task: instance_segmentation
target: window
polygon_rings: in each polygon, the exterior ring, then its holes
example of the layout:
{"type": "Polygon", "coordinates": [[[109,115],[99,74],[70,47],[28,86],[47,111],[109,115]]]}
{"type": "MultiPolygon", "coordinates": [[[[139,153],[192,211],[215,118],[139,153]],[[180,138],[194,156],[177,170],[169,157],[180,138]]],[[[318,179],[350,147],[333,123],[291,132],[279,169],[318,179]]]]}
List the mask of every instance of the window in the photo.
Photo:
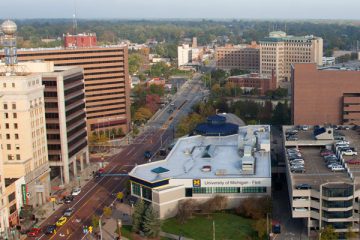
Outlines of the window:
{"type": "Polygon", "coordinates": [[[16,150],[20,150],[20,145],[19,144],[15,144],[15,148],[16,150]]]}
{"type": "Polygon", "coordinates": [[[16,160],[20,160],[20,154],[16,154],[16,160]]]}
{"type": "Polygon", "coordinates": [[[3,87],[6,88],[6,83],[3,83],[3,87]]]}
{"type": "Polygon", "coordinates": [[[243,187],[242,190],[243,193],[266,193],[266,187],[243,187]]]}
{"type": "Polygon", "coordinates": [[[8,116],[8,113],[4,113],[4,116],[7,120],[8,116]]]}
{"type": "Polygon", "coordinates": [[[14,156],[10,154],[8,154],[8,160],[14,160],[14,156]]]}
{"type": "Polygon", "coordinates": [[[12,87],[15,88],[15,83],[12,83],[12,87]]]}
{"type": "Polygon", "coordinates": [[[7,104],[3,104],[3,108],[5,109],[9,109],[8,108],[7,104]]]}
{"type": "Polygon", "coordinates": [[[15,192],[11,193],[8,197],[8,202],[10,203],[15,200],[15,192]]]}
{"type": "Polygon", "coordinates": [[[140,196],[140,185],[136,183],[132,183],[132,191],[134,195],[140,196]]]}
{"type": "Polygon", "coordinates": [[[18,129],[18,124],[16,123],[14,123],[14,129],[18,129]]]}
{"type": "Polygon", "coordinates": [[[6,134],[6,139],[10,139],[10,134],[6,134]]]}
{"type": "Polygon", "coordinates": [[[15,134],[15,139],[19,139],[19,135],[17,134],[15,134]]]}
{"type": "Polygon", "coordinates": [[[7,144],[7,150],[11,150],[11,144],[7,144]]]}
{"type": "Polygon", "coordinates": [[[8,129],[9,129],[9,123],[5,123],[5,128],[8,129]]]}
{"type": "Polygon", "coordinates": [[[16,109],[16,104],[14,103],[12,103],[12,109],[16,109]]]}
{"type": "Polygon", "coordinates": [[[17,113],[13,113],[13,118],[17,119],[15,118],[17,118],[17,113]]]}

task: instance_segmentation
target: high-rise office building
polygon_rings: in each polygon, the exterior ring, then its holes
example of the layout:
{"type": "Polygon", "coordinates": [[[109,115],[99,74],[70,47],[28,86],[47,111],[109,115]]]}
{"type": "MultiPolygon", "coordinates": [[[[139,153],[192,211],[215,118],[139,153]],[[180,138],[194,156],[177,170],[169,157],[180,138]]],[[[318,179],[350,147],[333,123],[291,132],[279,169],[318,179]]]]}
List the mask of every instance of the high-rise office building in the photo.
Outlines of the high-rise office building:
{"type": "Polygon", "coordinates": [[[45,86],[45,107],[46,125],[48,148],[48,156],[51,169],[51,177],[59,176],[62,183],[68,183],[71,176],[76,178],[78,174],[78,170],[82,171],[85,164],[89,163],[89,156],[87,141],[86,116],[85,107],[85,93],[83,69],[78,67],[57,67],[51,71],[46,73],[42,73],[43,83],[45,86]]]}
{"type": "Polygon", "coordinates": [[[221,47],[217,47],[215,55],[216,61],[216,67],[220,69],[226,70],[237,69],[242,70],[246,70],[252,72],[259,72],[260,54],[259,45],[256,44],[256,42],[253,42],[249,45],[244,44],[242,45],[228,45],[221,47]]]}
{"type": "Polygon", "coordinates": [[[306,36],[294,36],[286,35],[286,33],[281,31],[270,32],[269,36],[260,41],[260,73],[262,74],[271,76],[273,69],[277,78],[277,84],[281,81],[289,81],[291,76],[291,64],[298,63],[315,63],[318,65],[322,65],[323,49],[323,39],[312,35],[306,36]]]}
{"type": "Polygon", "coordinates": [[[26,61],[41,60],[54,62],[55,66],[73,66],[82,67],[84,70],[86,110],[87,114],[87,128],[88,132],[110,129],[117,129],[122,128],[125,134],[130,130],[131,123],[130,104],[130,87],[128,73],[128,52],[126,46],[107,46],[105,47],[75,48],[67,49],[63,48],[47,49],[22,49],[18,51],[18,57],[19,61],[26,61]]]}
{"type": "Polygon", "coordinates": [[[318,69],[315,64],[295,64],[292,70],[292,102],[292,122],[297,125],[341,124],[350,125],[360,125],[360,117],[359,113],[360,109],[360,71],[354,69],[330,67],[326,67],[318,69]]]}

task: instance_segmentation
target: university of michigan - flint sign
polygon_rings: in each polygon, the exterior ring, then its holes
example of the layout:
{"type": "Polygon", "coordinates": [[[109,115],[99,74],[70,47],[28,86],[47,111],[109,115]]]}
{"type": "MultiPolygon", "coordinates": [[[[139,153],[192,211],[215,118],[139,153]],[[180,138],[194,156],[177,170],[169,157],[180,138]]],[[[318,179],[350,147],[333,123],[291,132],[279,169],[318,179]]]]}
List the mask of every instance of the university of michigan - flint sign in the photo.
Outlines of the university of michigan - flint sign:
{"type": "Polygon", "coordinates": [[[231,187],[252,186],[262,186],[264,187],[271,186],[271,179],[193,179],[193,187],[231,187]]]}

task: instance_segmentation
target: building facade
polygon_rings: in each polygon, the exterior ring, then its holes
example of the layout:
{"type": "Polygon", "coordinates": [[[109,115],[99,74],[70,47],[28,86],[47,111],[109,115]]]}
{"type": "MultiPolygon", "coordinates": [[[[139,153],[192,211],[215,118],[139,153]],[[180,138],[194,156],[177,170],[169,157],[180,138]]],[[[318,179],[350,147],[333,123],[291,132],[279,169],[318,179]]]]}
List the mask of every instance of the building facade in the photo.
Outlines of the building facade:
{"type": "Polygon", "coordinates": [[[19,61],[26,61],[41,60],[54,62],[54,66],[75,66],[84,68],[85,92],[85,101],[87,116],[87,128],[88,132],[99,131],[101,130],[122,128],[125,134],[130,130],[131,123],[130,104],[130,86],[128,72],[128,52],[126,46],[109,46],[105,47],[78,48],[68,49],[59,48],[57,49],[23,49],[17,52],[19,61]]]}
{"type": "Polygon", "coordinates": [[[66,48],[83,48],[96,47],[97,45],[97,41],[96,34],[94,33],[84,33],[75,35],[67,34],[63,36],[65,49],[66,48]]]}
{"type": "MultiPolygon", "coordinates": [[[[172,217],[177,214],[179,203],[188,199],[192,199],[198,202],[203,202],[217,195],[225,196],[227,200],[227,207],[232,208],[238,206],[242,199],[249,197],[255,197],[271,195],[271,172],[270,149],[270,126],[254,126],[240,127],[238,134],[213,136],[204,136],[198,135],[179,139],[165,160],[159,161],[137,166],[129,173],[131,184],[131,195],[150,203],[158,213],[161,219],[172,217]]],[[[228,128],[225,124],[222,130],[220,126],[216,126],[217,130],[222,132],[228,128]]]]}
{"type": "Polygon", "coordinates": [[[300,63],[315,63],[320,66],[322,65],[323,49],[323,38],[312,36],[292,36],[288,35],[284,32],[279,31],[277,32],[270,32],[269,36],[261,41],[260,42],[260,73],[266,75],[271,75],[273,69],[277,78],[277,82],[284,81],[289,81],[291,76],[291,64],[300,63]]]}
{"type": "Polygon", "coordinates": [[[191,62],[192,56],[192,52],[190,46],[188,44],[184,44],[180,46],[179,45],[177,49],[178,57],[178,67],[185,65],[191,62]]]}
{"type": "Polygon", "coordinates": [[[42,73],[43,83],[45,87],[45,106],[46,128],[48,147],[48,157],[51,169],[51,177],[60,176],[61,183],[68,183],[71,177],[77,178],[79,169],[81,172],[84,168],[84,164],[89,164],[89,154],[87,140],[85,101],[85,93],[83,69],[78,67],[56,67],[52,72],[42,73]]]}
{"type": "Polygon", "coordinates": [[[359,105],[360,101],[360,72],[355,70],[331,67],[318,69],[315,64],[295,64],[292,69],[292,119],[292,123],[301,125],[304,124],[308,125],[329,124],[360,124],[360,109],[359,105]]]}
{"type": "Polygon", "coordinates": [[[24,74],[22,75],[0,76],[0,98],[1,114],[0,118],[1,130],[1,144],[3,147],[1,150],[4,179],[16,179],[24,177],[26,185],[25,193],[26,197],[26,203],[35,206],[44,204],[50,193],[50,169],[48,159],[48,155],[45,120],[44,87],[42,84],[42,78],[40,74],[24,74]]]}
{"type": "Polygon", "coordinates": [[[256,42],[253,42],[249,45],[227,45],[223,47],[217,47],[215,51],[216,65],[217,68],[225,70],[237,69],[242,70],[246,70],[252,72],[259,72],[260,66],[260,52],[259,45],[256,44],[256,42]]]}
{"type": "MultiPolygon", "coordinates": [[[[299,132],[297,141],[286,140],[285,132],[294,130],[296,126],[283,126],[284,149],[286,158],[286,174],[292,218],[302,219],[310,238],[318,238],[321,234],[321,230],[328,226],[332,226],[339,235],[339,239],[344,239],[350,229],[358,235],[360,224],[360,208],[359,204],[360,194],[360,178],[358,165],[350,163],[354,156],[346,156],[340,152],[340,148],[335,146],[334,136],[339,133],[333,129],[328,127],[323,129],[315,130],[315,127],[309,126],[309,130],[299,132]],[[337,160],[337,164],[341,166],[341,170],[332,170],[325,164],[326,160],[320,155],[320,151],[325,149],[325,148],[332,151],[337,160]],[[291,168],[289,151],[294,151],[295,148],[301,155],[296,157],[304,160],[304,170],[300,172],[291,168]],[[316,133],[324,132],[321,137],[317,137],[316,133]]],[[[339,130],[343,137],[349,142],[351,146],[359,149],[359,132],[355,130],[339,130]]]]}
{"type": "Polygon", "coordinates": [[[228,82],[234,85],[239,87],[245,91],[251,91],[255,89],[259,92],[260,95],[265,95],[267,91],[271,90],[275,90],[277,86],[276,82],[276,78],[274,74],[274,72],[270,77],[262,75],[261,75],[257,73],[250,73],[252,74],[248,74],[236,76],[232,76],[228,78],[228,82]]]}

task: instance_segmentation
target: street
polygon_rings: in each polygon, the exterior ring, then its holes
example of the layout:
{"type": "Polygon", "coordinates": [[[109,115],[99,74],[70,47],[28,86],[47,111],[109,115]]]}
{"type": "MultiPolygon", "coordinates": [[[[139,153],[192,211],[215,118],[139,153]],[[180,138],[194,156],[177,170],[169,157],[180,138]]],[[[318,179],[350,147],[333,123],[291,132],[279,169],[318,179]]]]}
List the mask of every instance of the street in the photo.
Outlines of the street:
{"type": "MultiPolygon", "coordinates": [[[[193,104],[202,99],[202,94],[198,94],[201,90],[201,83],[197,80],[201,77],[199,76],[194,80],[188,81],[175,96],[173,103],[178,108],[170,115],[167,110],[170,106],[166,106],[157,116],[157,117],[148,123],[148,126],[143,133],[135,138],[132,143],[124,147],[122,151],[106,159],[107,164],[105,168],[105,173],[117,173],[126,174],[137,164],[141,164],[148,161],[144,158],[144,151],[150,151],[155,154],[165,143],[171,143],[174,137],[174,129],[179,120],[189,112],[193,104]]],[[[92,179],[84,186],[82,186],[81,193],[69,204],[65,204],[57,210],[41,224],[41,228],[50,224],[54,224],[62,215],[66,208],[73,207],[75,212],[68,219],[64,225],[57,228],[56,234],[50,235],[46,235],[42,234],[38,239],[72,239],[77,240],[84,239],[83,226],[91,226],[91,220],[93,215],[101,216],[103,207],[109,206],[116,200],[115,193],[122,192],[126,188],[128,177],[124,176],[108,177],[107,176],[96,179],[92,179]]]]}

